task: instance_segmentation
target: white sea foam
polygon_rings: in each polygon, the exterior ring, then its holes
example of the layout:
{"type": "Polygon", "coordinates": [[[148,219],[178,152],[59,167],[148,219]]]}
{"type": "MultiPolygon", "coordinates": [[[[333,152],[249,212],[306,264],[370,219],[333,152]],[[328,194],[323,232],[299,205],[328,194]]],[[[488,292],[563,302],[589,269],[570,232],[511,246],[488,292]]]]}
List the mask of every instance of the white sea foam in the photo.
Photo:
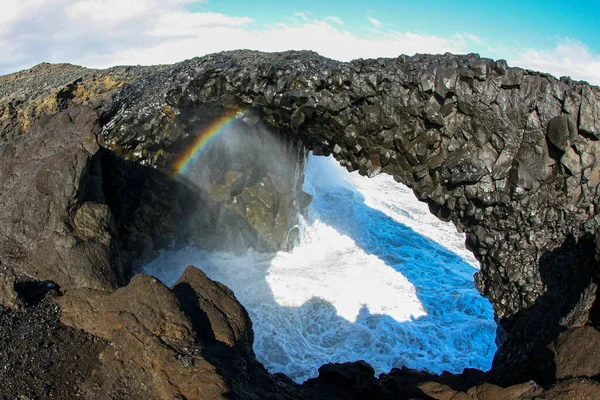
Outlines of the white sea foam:
{"type": "Polygon", "coordinates": [[[186,266],[190,264],[202,269],[208,276],[229,286],[252,317],[255,334],[254,348],[258,358],[271,372],[283,372],[299,382],[315,376],[320,365],[329,362],[341,362],[365,359],[379,373],[403,366],[440,373],[444,370],[459,372],[466,367],[489,369],[494,352],[495,325],[490,304],[475,291],[472,276],[478,264],[464,247],[464,236],[457,233],[453,226],[442,222],[429,214],[427,206],[417,201],[409,190],[383,174],[370,180],[355,173],[349,174],[332,159],[311,156],[306,171],[305,190],[314,196],[307,221],[303,221],[301,242],[293,251],[265,254],[249,251],[242,255],[223,252],[208,252],[196,249],[162,252],[160,257],[144,267],[142,271],[156,276],[169,285],[177,280],[186,266]]]}

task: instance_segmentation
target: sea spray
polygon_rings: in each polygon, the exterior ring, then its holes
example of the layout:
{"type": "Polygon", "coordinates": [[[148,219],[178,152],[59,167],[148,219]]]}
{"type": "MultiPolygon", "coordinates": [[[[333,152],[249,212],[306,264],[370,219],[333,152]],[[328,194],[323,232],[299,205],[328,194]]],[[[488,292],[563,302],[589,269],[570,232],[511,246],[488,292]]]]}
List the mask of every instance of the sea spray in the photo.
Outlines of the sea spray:
{"type": "Polygon", "coordinates": [[[176,281],[186,266],[192,264],[203,270],[208,276],[229,286],[252,317],[255,334],[254,348],[258,358],[271,372],[284,372],[298,382],[316,376],[318,367],[326,362],[341,362],[365,359],[379,373],[404,366],[440,373],[444,370],[459,372],[466,367],[488,370],[494,353],[495,324],[490,303],[474,289],[473,278],[477,263],[463,246],[464,236],[458,234],[453,227],[438,220],[428,213],[427,206],[415,200],[410,190],[396,183],[388,176],[382,175],[368,180],[355,173],[349,174],[332,159],[310,156],[303,189],[314,196],[307,218],[301,220],[300,242],[292,251],[266,254],[251,251],[241,254],[213,252],[190,248],[179,251],[163,251],[160,257],[144,267],[143,272],[153,274],[169,285],[176,281]]]}

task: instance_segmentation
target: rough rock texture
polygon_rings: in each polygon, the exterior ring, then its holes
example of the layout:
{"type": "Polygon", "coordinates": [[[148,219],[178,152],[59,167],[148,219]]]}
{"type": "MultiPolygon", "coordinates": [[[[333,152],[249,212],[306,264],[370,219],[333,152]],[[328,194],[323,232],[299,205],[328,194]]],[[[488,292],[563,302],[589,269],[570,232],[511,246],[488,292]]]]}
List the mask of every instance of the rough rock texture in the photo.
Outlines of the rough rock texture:
{"type": "Polygon", "coordinates": [[[530,368],[516,366],[551,341],[562,330],[585,324],[596,295],[598,274],[591,236],[598,228],[597,206],[600,175],[597,163],[600,110],[600,90],[590,85],[508,66],[501,60],[496,62],[473,55],[418,56],[339,63],[311,53],[286,53],[271,55],[249,52],[236,52],[213,55],[178,64],[159,85],[147,78],[122,88],[107,108],[101,143],[127,158],[168,170],[181,142],[189,140],[190,134],[213,116],[231,109],[245,110],[238,118],[252,126],[260,117],[282,134],[295,137],[318,154],[332,154],[348,168],[371,176],[385,171],[412,188],[439,218],[452,220],[459,229],[467,232],[467,243],[483,266],[476,279],[479,290],[489,298],[509,338],[516,337],[521,349],[516,353],[510,340],[498,354],[500,364],[511,364],[504,381],[510,382],[530,368]],[[532,324],[542,326],[534,335],[524,332],[532,324]],[[154,149],[159,142],[160,158],[154,149]]]}
{"type": "Polygon", "coordinates": [[[214,367],[196,355],[202,348],[194,348],[193,323],[180,311],[178,301],[172,292],[154,278],[141,274],[135,276],[127,287],[119,289],[111,294],[90,289],[79,289],[67,291],[65,295],[57,299],[62,311],[62,320],[66,325],[81,329],[110,342],[112,346],[100,356],[103,364],[100,373],[104,381],[99,393],[93,393],[93,387],[82,389],[93,397],[100,397],[101,392],[113,393],[122,390],[122,382],[126,382],[132,389],[140,389],[161,398],[216,398],[228,390],[226,383],[215,373],[214,367]],[[194,380],[201,380],[201,384],[195,384],[194,380]]]}
{"type": "Polygon", "coordinates": [[[99,128],[97,114],[83,106],[73,106],[52,116],[41,116],[31,127],[27,134],[14,138],[0,146],[0,226],[0,262],[15,274],[56,282],[65,287],[85,286],[103,290],[115,290],[123,279],[118,250],[111,234],[112,218],[110,209],[103,204],[83,204],[88,191],[93,190],[87,168],[93,157],[100,150],[95,138],[99,128]]]}
{"type": "Polygon", "coordinates": [[[194,328],[197,333],[209,333],[208,339],[215,340],[231,347],[240,347],[249,354],[253,354],[252,324],[246,310],[239,303],[230,289],[218,282],[211,280],[201,271],[190,265],[173,288],[174,295],[180,300],[183,311],[189,316],[194,324],[201,325],[194,328]]]}
{"type": "MultiPolygon", "coordinates": [[[[264,251],[276,251],[293,247],[298,231],[298,211],[304,212],[310,201],[310,196],[302,191],[303,175],[306,155],[301,143],[286,140],[259,125],[249,126],[243,122],[233,120],[223,131],[227,134],[219,134],[197,153],[196,160],[185,173],[180,173],[176,178],[190,186],[207,193],[209,199],[223,208],[222,214],[231,213],[253,229],[236,237],[232,232],[225,241],[233,248],[244,250],[250,247],[264,251]]],[[[234,221],[221,217],[215,225],[227,227],[228,231],[233,232],[234,221]]]]}
{"type": "Polygon", "coordinates": [[[99,356],[100,364],[91,377],[78,386],[85,398],[100,399],[108,398],[169,399],[215,399],[224,398],[247,399],[294,399],[312,397],[318,390],[303,389],[284,376],[269,374],[256,359],[252,348],[253,334],[248,314],[227,287],[208,278],[204,273],[193,267],[189,267],[171,290],[153,277],[141,274],[134,276],[128,285],[112,293],[84,288],[71,290],[55,300],[62,310],[61,320],[67,325],[90,333],[111,343],[99,356]]]}
{"type": "MultiPolygon", "coordinates": [[[[598,206],[599,186],[600,90],[585,83],[524,70],[473,55],[415,56],[339,63],[306,51],[271,54],[242,51],[216,54],[164,67],[121,67],[99,72],[71,66],[42,65],[0,80],[0,302],[14,309],[31,309],[20,282],[36,280],[63,288],[64,321],[130,350],[127,357],[107,353],[98,374],[115,378],[88,386],[91,394],[109,386],[117,399],[146,389],[154,396],[174,396],[186,393],[242,393],[256,376],[263,376],[269,390],[296,396],[299,389],[285,379],[256,372],[237,380],[237,361],[219,367],[220,359],[256,361],[248,350],[249,327],[227,313],[240,311],[223,288],[215,289],[222,301],[211,308],[211,291],[174,289],[173,293],[149,278],[137,277],[124,289],[136,266],[172,244],[194,243],[215,249],[237,237],[243,245],[265,250],[287,246],[297,213],[309,200],[300,190],[305,147],[318,154],[332,154],[347,168],[371,176],[385,171],[412,188],[439,218],[450,220],[467,235],[467,244],[482,264],[476,285],[492,302],[501,326],[499,348],[489,380],[502,385],[521,384],[531,379],[546,386],[573,375],[547,392],[521,385],[511,388],[522,396],[563,396],[597,391],[597,384],[577,376],[596,377],[595,364],[572,363],[577,343],[596,337],[600,323],[600,302],[596,301],[598,276],[598,206]],[[269,167],[252,169],[237,156],[216,171],[210,171],[202,184],[172,175],[175,160],[211,123],[227,114],[255,140],[273,135],[285,150],[262,158],[292,158],[297,166],[280,175],[269,167]],[[202,389],[188,385],[189,375],[168,357],[191,356],[208,378],[202,389]],[[208,341],[223,350],[200,356],[186,353],[181,344],[208,341]],[[139,374],[117,383],[128,361],[139,374]],[[164,305],[148,303],[142,292],[164,300],[164,305]],[[91,315],[101,316],[107,325],[95,326],[91,315]],[[214,340],[206,325],[219,327],[214,340]],[[221,229],[215,220],[227,221],[228,229],[221,229]],[[147,355],[162,361],[153,366],[147,355]]],[[[387,397],[397,378],[367,379],[366,369],[357,365],[334,371],[325,368],[321,383],[310,389],[340,397],[363,390],[387,397]]],[[[466,388],[451,389],[472,397],[500,389],[474,382],[466,388]]],[[[214,160],[223,159],[218,146],[205,152],[214,160]]],[[[195,277],[204,287],[213,287],[205,278],[195,277]]]]}
{"type": "Polygon", "coordinates": [[[72,399],[83,394],[79,386],[90,377],[99,364],[98,356],[109,344],[89,334],[61,325],[59,318],[59,308],[47,298],[22,310],[11,310],[0,306],[0,399],[72,399]]]}
{"type": "Polygon", "coordinates": [[[600,373],[600,332],[589,325],[584,327],[574,328],[560,335],[551,349],[554,355],[554,363],[556,366],[556,379],[562,379],[572,377],[594,377],[600,373]]]}

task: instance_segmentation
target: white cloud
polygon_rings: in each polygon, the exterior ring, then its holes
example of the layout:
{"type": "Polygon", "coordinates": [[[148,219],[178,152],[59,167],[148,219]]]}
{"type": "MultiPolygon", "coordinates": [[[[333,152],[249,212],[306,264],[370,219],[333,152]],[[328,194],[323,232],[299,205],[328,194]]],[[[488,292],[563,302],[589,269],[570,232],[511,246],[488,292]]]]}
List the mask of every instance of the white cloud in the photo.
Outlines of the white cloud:
{"type": "Polygon", "coordinates": [[[199,55],[223,50],[245,48],[267,51],[283,51],[291,49],[304,50],[313,50],[330,58],[346,61],[357,58],[396,57],[402,54],[413,54],[417,52],[442,53],[446,52],[465,53],[469,42],[461,38],[444,38],[400,32],[380,33],[369,38],[361,38],[325,21],[316,20],[311,22],[292,25],[277,24],[263,29],[250,29],[243,27],[222,27],[198,29],[187,37],[176,40],[162,42],[152,46],[120,52],[110,56],[112,63],[124,64],[137,63],[148,64],[160,62],[173,62],[199,55]]]}
{"type": "Polygon", "coordinates": [[[588,46],[579,41],[566,38],[562,40],[556,47],[550,50],[544,50],[528,49],[521,51],[513,58],[508,60],[512,64],[531,69],[550,73],[558,77],[563,76],[570,76],[574,79],[585,80],[593,84],[600,85],[600,55],[592,53],[588,46]]]}
{"type": "Polygon", "coordinates": [[[246,48],[265,51],[303,50],[311,49],[331,58],[342,60],[372,57],[391,57],[418,52],[442,53],[447,52],[461,53],[467,50],[469,40],[458,36],[446,38],[401,32],[371,32],[369,37],[360,37],[343,28],[343,21],[338,17],[332,16],[317,19],[308,11],[295,13],[303,20],[274,21],[269,25],[256,26],[250,17],[227,15],[209,12],[190,12],[184,6],[194,0],[136,0],[128,2],[124,0],[24,0],[7,0],[12,5],[10,17],[2,14],[6,24],[0,34],[0,46],[3,56],[0,60],[0,73],[11,72],[43,61],[76,63],[92,67],[105,67],[117,64],[151,64],[176,62],[184,59],[219,51],[246,48]]]}
{"type": "Polygon", "coordinates": [[[47,2],[47,0],[8,0],[3,2],[2,7],[2,11],[0,14],[0,26],[10,23],[17,20],[24,15],[25,15],[34,10],[41,5],[47,2]]]}
{"type": "Polygon", "coordinates": [[[371,24],[377,28],[380,28],[382,25],[382,23],[378,20],[372,17],[368,16],[367,17],[367,18],[371,24]]]}
{"type": "MultiPolygon", "coordinates": [[[[365,36],[359,36],[349,31],[339,17],[329,16],[319,19],[307,11],[295,13],[297,17],[260,26],[247,16],[233,16],[210,12],[191,12],[184,6],[198,2],[193,0],[4,0],[0,17],[0,73],[9,73],[42,62],[68,62],[93,67],[106,67],[118,64],[147,64],[170,63],[214,52],[245,48],[264,51],[313,50],[325,56],[344,61],[359,58],[396,57],[401,54],[428,53],[466,53],[482,47],[483,39],[468,33],[461,33],[448,37],[444,37],[383,29],[372,30],[365,36]]],[[[506,57],[511,64],[586,80],[596,84],[600,83],[600,57],[579,42],[566,40],[554,49],[546,51],[524,50],[511,59],[506,57]]],[[[381,21],[367,17],[373,26],[382,27],[381,21]]]]}
{"type": "Polygon", "coordinates": [[[297,17],[301,18],[303,21],[308,22],[310,17],[312,16],[312,13],[308,11],[303,11],[305,12],[294,12],[294,15],[297,17]]]}
{"type": "Polygon", "coordinates": [[[463,38],[477,44],[481,44],[484,43],[482,39],[475,35],[467,33],[461,33],[463,34],[458,34],[455,36],[463,38]]]}
{"type": "Polygon", "coordinates": [[[329,16],[324,20],[333,22],[339,25],[344,25],[344,23],[342,19],[336,16],[329,16]]]}
{"type": "Polygon", "coordinates": [[[212,28],[223,27],[230,27],[232,28],[245,26],[253,21],[248,17],[231,17],[223,14],[210,12],[200,13],[178,12],[171,12],[173,13],[164,14],[159,17],[154,28],[150,33],[155,36],[161,37],[193,36],[199,31],[212,28]]]}
{"type": "Polygon", "coordinates": [[[84,19],[96,22],[108,23],[115,24],[144,14],[151,5],[152,1],[142,0],[84,0],[82,1],[77,1],[70,5],[66,10],[66,14],[73,19],[84,19]]]}

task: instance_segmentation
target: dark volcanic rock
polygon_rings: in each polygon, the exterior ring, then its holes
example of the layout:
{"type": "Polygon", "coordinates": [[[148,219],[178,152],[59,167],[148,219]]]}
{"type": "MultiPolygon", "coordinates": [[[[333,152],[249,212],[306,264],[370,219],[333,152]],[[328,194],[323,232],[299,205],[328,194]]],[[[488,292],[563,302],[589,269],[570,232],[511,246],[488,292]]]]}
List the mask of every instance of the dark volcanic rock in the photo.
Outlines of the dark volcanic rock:
{"type": "Polygon", "coordinates": [[[185,313],[189,316],[198,334],[210,333],[206,340],[212,339],[232,347],[239,347],[249,354],[253,354],[252,324],[246,311],[237,300],[230,289],[218,282],[212,281],[201,271],[190,265],[172,289],[174,294],[179,300],[185,313]]]}
{"type": "Polygon", "coordinates": [[[100,205],[82,204],[88,190],[94,190],[89,178],[87,168],[93,157],[100,150],[95,137],[99,130],[97,114],[86,106],[74,106],[53,116],[42,116],[31,128],[28,133],[0,146],[0,160],[2,172],[0,180],[0,261],[15,273],[34,278],[53,281],[65,288],[83,286],[105,290],[116,289],[123,278],[117,250],[111,234],[112,217],[109,209],[100,205]]]}
{"type": "Polygon", "coordinates": [[[107,343],[93,336],[61,324],[59,318],[60,312],[58,308],[50,299],[46,298],[33,306],[17,311],[0,307],[0,399],[50,398],[59,399],[71,399],[82,395],[80,385],[90,377],[99,364],[98,355],[107,347],[107,343]]]}
{"type": "Polygon", "coordinates": [[[201,271],[189,267],[172,291],[153,277],[140,274],[134,276],[128,286],[109,293],[88,289],[75,289],[56,299],[62,310],[61,319],[65,324],[85,331],[110,342],[112,346],[99,355],[101,364],[94,376],[79,386],[85,397],[102,399],[112,396],[119,398],[168,399],[203,399],[234,398],[238,399],[273,398],[281,399],[302,397],[300,388],[291,381],[270,374],[255,360],[251,345],[252,337],[251,323],[246,312],[228,288],[207,278],[201,271]]]}
{"type": "Polygon", "coordinates": [[[101,355],[102,363],[99,377],[103,382],[100,388],[92,383],[82,388],[89,398],[101,398],[104,393],[116,393],[121,389],[122,381],[126,381],[130,387],[143,388],[149,398],[217,398],[228,390],[226,383],[216,373],[214,367],[200,357],[201,347],[196,346],[191,321],[180,311],[178,301],[171,291],[154,278],[144,275],[136,275],[127,287],[121,288],[111,294],[90,289],[75,289],[56,299],[62,310],[61,319],[66,325],[83,330],[112,343],[111,347],[101,355]],[[201,385],[194,382],[199,377],[204,377],[201,385]]]}
{"type": "Polygon", "coordinates": [[[373,368],[363,360],[359,361],[339,364],[327,364],[320,367],[318,377],[307,381],[305,385],[309,387],[314,386],[319,390],[323,397],[327,391],[332,396],[338,396],[342,398],[365,398],[380,399],[384,398],[384,391],[375,377],[375,372],[373,368]]]}
{"type": "Polygon", "coordinates": [[[537,398],[548,400],[579,399],[593,399],[600,398],[600,384],[596,381],[585,379],[572,379],[561,382],[538,397],[537,398]]]}
{"type": "MultiPolygon", "coordinates": [[[[244,109],[247,116],[262,118],[282,135],[292,135],[320,154],[333,154],[347,169],[371,176],[384,171],[412,187],[418,198],[428,202],[432,211],[468,233],[470,247],[483,266],[476,280],[479,290],[491,300],[501,324],[529,308],[550,289],[539,259],[564,246],[567,240],[597,231],[599,219],[596,215],[600,177],[595,160],[599,144],[594,138],[598,89],[588,85],[519,69],[511,69],[475,55],[418,56],[339,63],[311,53],[290,52],[270,55],[252,52],[229,52],[195,59],[174,66],[166,81],[140,80],[119,90],[103,117],[106,121],[100,142],[128,158],[130,154],[138,161],[169,169],[179,141],[186,143],[186,132],[204,126],[206,118],[230,108],[244,109]],[[156,143],[161,143],[161,160],[154,158],[156,143]],[[589,108],[584,122],[577,116],[589,108]],[[173,116],[165,120],[165,109],[173,116]]],[[[566,305],[579,301],[574,314],[565,307],[535,307],[541,320],[549,320],[568,328],[583,324],[593,301],[597,278],[597,272],[579,292],[572,291],[558,301],[566,305]]],[[[561,275],[587,275],[585,263],[561,263],[561,275]]],[[[576,253],[564,257],[582,260],[576,253]]]]}
{"type": "MultiPolygon", "coordinates": [[[[208,307],[207,294],[195,287],[179,298],[157,283],[138,278],[127,288],[108,294],[127,282],[137,265],[154,257],[161,248],[192,243],[214,249],[234,241],[263,250],[281,249],[289,243],[298,209],[307,205],[309,199],[300,191],[305,148],[323,155],[333,154],[345,168],[370,176],[383,172],[410,186],[438,217],[451,221],[467,235],[467,244],[482,265],[475,284],[490,299],[506,337],[496,357],[491,378],[506,386],[534,379],[552,385],[564,357],[554,359],[551,347],[570,348],[557,339],[561,333],[590,323],[598,327],[598,247],[595,238],[599,223],[600,168],[596,160],[600,150],[600,90],[588,84],[516,68],[474,55],[423,55],[342,63],[308,52],[264,53],[240,51],[210,55],[169,66],[94,71],[71,66],[42,66],[0,79],[0,246],[2,304],[15,308],[26,307],[15,286],[19,279],[55,282],[74,298],[72,321],[115,343],[127,343],[132,359],[145,360],[134,349],[145,348],[156,358],[192,356],[177,347],[201,337],[212,344],[198,362],[213,393],[223,393],[225,386],[240,394],[245,384],[225,377],[241,370],[236,360],[216,368],[216,359],[253,360],[225,354],[247,346],[248,325],[237,325],[215,310],[231,312],[237,308],[229,299],[201,318],[197,308],[208,307]],[[227,115],[259,143],[265,130],[284,145],[280,154],[267,145],[271,158],[292,158],[297,165],[291,173],[251,167],[240,157],[208,173],[203,184],[172,176],[175,160],[212,122],[227,115]],[[146,321],[141,314],[143,300],[135,295],[144,291],[160,297],[182,331],[173,338],[158,321],[146,321]],[[109,324],[120,327],[113,333],[91,325],[88,294],[109,324]],[[140,344],[130,338],[125,315],[138,315],[131,328],[145,332],[140,344]],[[122,315],[118,311],[128,296],[138,300],[122,315]],[[164,350],[161,335],[180,344],[164,350]],[[226,221],[229,229],[219,230],[213,218],[226,221]],[[175,311],[176,303],[185,298],[184,312],[175,311]]],[[[186,375],[167,362],[160,362],[160,386],[168,396],[198,389],[187,385],[186,375]]],[[[585,393],[596,391],[591,381],[570,380],[547,392],[549,396],[560,396],[580,386],[585,393]]],[[[499,387],[478,385],[474,391],[451,388],[474,398],[490,397],[499,387]]],[[[294,393],[294,384],[267,376],[269,391],[281,386],[294,393]]],[[[131,382],[147,385],[149,366],[131,382]]],[[[538,396],[537,389],[524,385],[519,396],[538,396]]],[[[218,148],[208,151],[214,161],[223,158],[218,148]]],[[[109,356],[112,365],[124,365],[118,354],[109,356]]],[[[569,367],[562,376],[585,373],[569,367]]],[[[251,382],[252,375],[242,375],[241,382],[251,382]]],[[[147,305],[158,316],[155,305],[147,305]]]]}

